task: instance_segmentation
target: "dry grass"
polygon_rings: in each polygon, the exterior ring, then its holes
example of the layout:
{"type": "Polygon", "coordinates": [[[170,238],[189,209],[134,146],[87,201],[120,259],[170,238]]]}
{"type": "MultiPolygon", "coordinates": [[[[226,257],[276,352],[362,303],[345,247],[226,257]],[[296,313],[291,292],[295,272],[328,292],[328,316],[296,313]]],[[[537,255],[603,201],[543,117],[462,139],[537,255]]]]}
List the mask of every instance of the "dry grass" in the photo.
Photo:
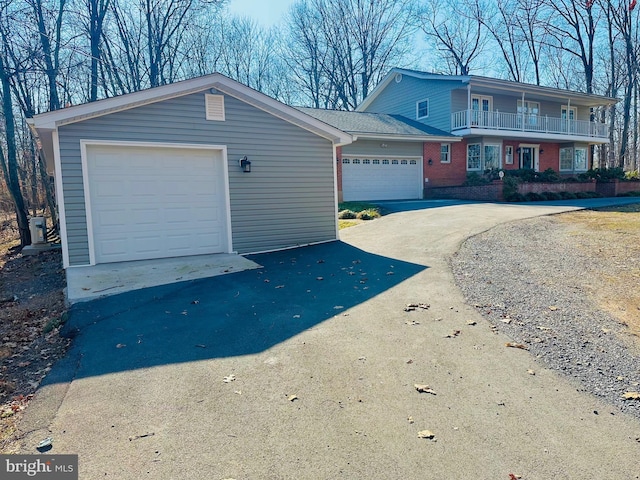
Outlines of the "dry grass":
{"type": "Polygon", "coordinates": [[[628,327],[630,333],[636,337],[637,343],[640,347],[640,204],[574,212],[558,216],[558,220],[571,225],[571,237],[577,247],[588,252],[597,267],[595,276],[583,279],[599,305],[628,327]]]}

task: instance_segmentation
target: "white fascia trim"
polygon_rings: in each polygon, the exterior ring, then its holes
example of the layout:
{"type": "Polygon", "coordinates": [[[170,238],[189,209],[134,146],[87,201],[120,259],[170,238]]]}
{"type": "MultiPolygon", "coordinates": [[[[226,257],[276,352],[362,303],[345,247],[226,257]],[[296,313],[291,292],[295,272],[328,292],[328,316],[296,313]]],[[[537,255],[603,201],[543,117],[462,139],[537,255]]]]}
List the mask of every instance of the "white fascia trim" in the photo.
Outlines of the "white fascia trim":
{"type": "Polygon", "coordinates": [[[91,266],[96,265],[95,250],[95,246],[93,236],[93,223],[90,196],[87,147],[96,146],[119,146],[188,149],[220,151],[222,155],[224,178],[225,204],[227,236],[226,253],[234,253],[232,242],[232,233],[229,180],[228,168],[227,145],[169,143],[157,142],[127,141],[93,140],[80,139],[82,172],[83,180],[83,190],[85,201],[85,209],[89,254],[90,259],[89,264],[84,266],[91,266]]]}
{"type": "Polygon", "coordinates": [[[270,97],[237,82],[230,83],[229,81],[217,81],[212,84],[213,88],[275,116],[331,141],[338,146],[350,144],[353,140],[351,135],[345,132],[327,124],[297,109],[284,104],[270,97]]]}
{"type": "Polygon", "coordinates": [[[507,138],[542,140],[558,143],[569,142],[579,142],[591,144],[604,144],[609,142],[609,139],[571,135],[565,135],[541,133],[522,131],[496,130],[492,129],[466,129],[456,130],[454,134],[464,137],[469,136],[485,136],[507,138]]]}
{"type": "Polygon", "coordinates": [[[59,220],[60,232],[62,248],[63,268],[69,268],[70,264],[69,257],[69,247],[67,231],[66,218],[65,198],[64,193],[62,177],[63,173],[62,170],[60,152],[59,139],[57,130],[51,131],[53,147],[55,171],[54,172],[55,186],[57,203],[59,220]]]}
{"type": "MultiPolygon", "coordinates": [[[[483,77],[470,76],[468,82],[473,87],[482,87],[521,93],[524,92],[535,95],[540,95],[565,99],[570,98],[573,100],[581,100],[589,105],[581,105],[584,106],[607,106],[617,103],[618,99],[612,97],[558,89],[552,87],[540,86],[530,84],[513,82],[505,80],[483,77]]],[[[537,101],[534,97],[532,101],[537,101]]]]}
{"type": "Polygon", "coordinates": [[[205,90],[221,75],[219,73],[205,76],[118,96],[84,104],[44,113],[34,116],[32,120],[37,128],[53,128],[57,126],[69,124],[119,111],[127,110],[136,107],[205,90]]]}
{"type": "Polygon", "coordinates": [[[439,136],[431,136],[427,135],[423,136],[408,135],[382,134],[368,134],[353,134],[354,143],[357,140],[376,140],[395,141],[434,142],[436,143],[449,142],[453,143],[462,141],[462,137],[453,136],[449,137],[439,136]]]}
{"type": "Polygon", "coordinates": [[[330,140],[339,145],[345,145],[351,143],[351,136],[343,132],[259,92],[220,74],[216,73],[209,75],[170,84],[85,104],[66,108],[37,115],[31,119],[36,128],[46,128],[53,129],[58,126],[65,125],[133,108],[214,88],[228,94],[287,121],[297,125],[330,140]]]}

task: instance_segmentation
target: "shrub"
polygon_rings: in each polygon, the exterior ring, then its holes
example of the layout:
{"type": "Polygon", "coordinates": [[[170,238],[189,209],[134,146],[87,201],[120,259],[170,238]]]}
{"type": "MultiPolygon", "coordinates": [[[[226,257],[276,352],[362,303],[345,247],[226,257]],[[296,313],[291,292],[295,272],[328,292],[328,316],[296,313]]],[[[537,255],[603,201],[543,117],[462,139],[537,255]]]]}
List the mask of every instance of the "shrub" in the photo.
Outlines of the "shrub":
{"type": "Polygon", "coordinates": [[[518,192],[516,192],[504,197],[505,201],[510,202],[522,202],[526,201],[526,197],[518,192]]]}
{"type": "Polygon", "coordinates": [[[466,180],[462,186],[479,186],[486,185],[490,183],[489,179],[475,172],[471,172],[467,174],[466,180]]]}
{"type": "Polygon", "coordinates": [[[560,192],[561,198],[565,200],[576,199],[577,197],[575,193],[571,192],[563,191],[564,192],[560,192]]]}
{"type": "Polygon", "coordinates": [[[630,191],[632,192],[627,192],[619,194],[618,197],[640,197],[640,191],[630,191]]]}
{"type": "Polygon", "coordinates": [[[545,192],[546,199],[550,201],[553,201],[560,200],[563,198],[561,194],[557,192],[545,192]]]}
{"type": "Polygon", "coordinates": [[[529,192],[524,196],[526,201],[532,202],[537,201],[541,201],[545,199],[542,195],[535,192],[529,192]]]}
{"type": "Polygon", "coordinates": [[[347,210],[341,210],[338,214],[338,218],[341,219],[355,219],[357,218],[357,214],[351,210],[345,209],[347,210]]]}
{"type": "Polygon", "coordinates": [[[607,169],[598,169],[600,168],[591,169],[585,172],[578,175],[578,178],[585,180],[589,180],[593,179],[604,182],[611,181],[616,179],[621,180],[625,180],[625,173],[623,169],[619,167],[607,169]]]}
{"type": "Polygon", "coordinates": [[[631,181],[640,181],[640,172],[636,171],[638,170],[632,170],[634,171],[629,171],[625,173],[625,179],[631,181]]]}
{"type": "Polygon", "coordinates": [[[357,213],[356,218],[362,220],[369,220],[374,219],[380,217],[380,213],[377,211],[373,209],[367,209],[369,210],[364,210],[357,213]]]}
{"type": "Polygon", "coordinates": [[[521,199],[516,200],[516,196],[519,195],[518,188],[519,182],[517,178],[515,177],[505,175],[503,179],[503,198],[507,201],[511,202],[516,201],[524,201],[521,199]]]}
{"type": "Polygon", "coordinates": [[[518,169],[516,170],[505,170],[505,178],[510,177],[515,177],[522,182],[528,183],[537,181],[538,175],[534,170],[530,169],[518,169]]]}
{"type": "Polygon", "coordinates": [[[550,167],[543,172],[539,174],[536,180],[537,181],[545,183],[560,183],[563,179],[557,172],[550,167]]]}

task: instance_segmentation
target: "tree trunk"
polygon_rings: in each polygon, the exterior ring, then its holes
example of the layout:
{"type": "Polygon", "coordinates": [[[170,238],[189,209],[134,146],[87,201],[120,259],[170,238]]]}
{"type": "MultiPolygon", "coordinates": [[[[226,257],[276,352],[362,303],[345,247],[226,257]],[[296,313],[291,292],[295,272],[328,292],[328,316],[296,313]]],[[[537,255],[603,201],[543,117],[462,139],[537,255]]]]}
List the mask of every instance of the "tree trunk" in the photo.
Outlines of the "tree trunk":
{"type": "MultiPolygon", "coordinates": [[[[2,88],[2,109],[5,121],[5,130],[7,149],[6,161],[7,181],[7,185],[15,206],[16,215],[20,237],[21,248],[22,247],[32,244],[28,222],[28,216],[18,177],[17,154],[15,140],[15,125],[9,77],[1,58],[0,61],[0,81],[2,88]]],[[[4,162],[4,154],[0,146],[0,160],[4,162]]]]}

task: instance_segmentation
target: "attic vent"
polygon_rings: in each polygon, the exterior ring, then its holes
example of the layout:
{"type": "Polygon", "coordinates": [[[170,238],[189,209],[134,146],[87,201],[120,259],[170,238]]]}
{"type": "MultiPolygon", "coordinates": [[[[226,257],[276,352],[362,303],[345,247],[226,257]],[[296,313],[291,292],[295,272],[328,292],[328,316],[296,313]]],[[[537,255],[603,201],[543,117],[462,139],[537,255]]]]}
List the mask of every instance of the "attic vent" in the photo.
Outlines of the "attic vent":
{"type": "Polygon", "coordinates": [[[205,97],[206,107],[206,120],[219,121],[225,121],[224,96],[220,95],[207,94],[205,97]]]}

